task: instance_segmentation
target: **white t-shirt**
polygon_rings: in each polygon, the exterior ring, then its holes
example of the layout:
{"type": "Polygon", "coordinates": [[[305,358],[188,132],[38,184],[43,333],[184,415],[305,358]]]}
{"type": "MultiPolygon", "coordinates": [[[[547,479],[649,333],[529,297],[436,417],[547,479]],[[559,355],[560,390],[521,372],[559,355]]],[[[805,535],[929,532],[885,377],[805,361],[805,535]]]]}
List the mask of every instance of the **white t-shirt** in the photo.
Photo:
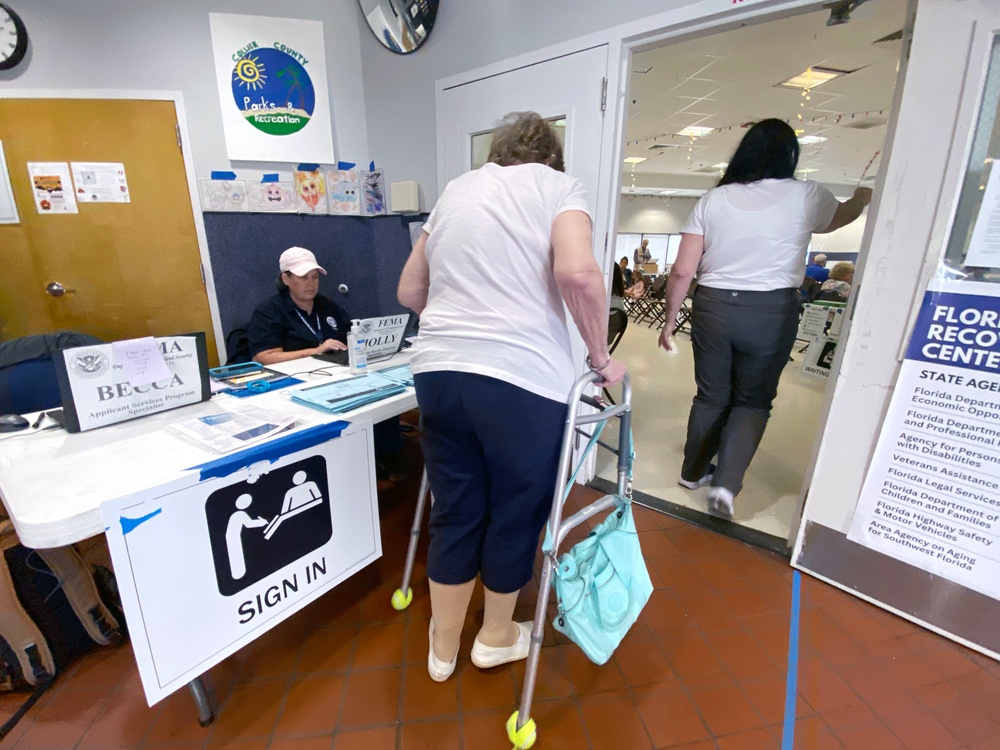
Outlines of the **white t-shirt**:
{"type": "Polygon", "coordinates": [[[704,235],[704,253],[698,271],[698,285],[723,289],[765,291],[802,286],[806,255],[812,233],[826,228],[832,220],[839,202],[829,190],[812,181],[799,181],[790,179],[767,179],[748,184],[730,184],[709,190],[698,202],[680,232],[704,235]]]}
{"type": "Polygon", "coordinates": [[[450,181],[423,228],[429,235],[426,248],[430,280],[427,306],[420,317],[420,327],[411,362],[413,373],[447,370],[475,373],[502,380],[544,397],[565,403],[575,377],[564,304],[556,284],[552,267],[551,227],[556,214],[574,209],[590,214],[585,188],[579,180],[538,163],[502,167],[491,163],[450,181]]]}

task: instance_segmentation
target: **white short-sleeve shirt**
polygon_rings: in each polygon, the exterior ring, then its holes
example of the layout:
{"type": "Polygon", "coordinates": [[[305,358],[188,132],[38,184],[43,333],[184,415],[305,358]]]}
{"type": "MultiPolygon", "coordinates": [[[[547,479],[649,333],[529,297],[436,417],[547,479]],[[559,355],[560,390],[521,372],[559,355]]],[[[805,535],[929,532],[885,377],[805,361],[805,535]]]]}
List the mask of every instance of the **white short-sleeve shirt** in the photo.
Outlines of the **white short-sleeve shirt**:
{"type": "Polygon", "coordinates": [[[552,221],[562,211],[576,210],[591,214],[584,185],[577,179],[538,163],[502,167],[491,163],[450,181],[423,228],[429,235],[426,246],[430,280],[427,305],[420,317],[420,327],[411,362],[413,373],[447,370],[475,373],[500,379],[546,398],[566,402],[575,376],[564,304],[554,279],[551,242],[552,221]]]}
{"type": "Polygon", "coordinates": [[[801,181],[790,179],[767,179],[748,184],[730,184],[712,189],[699,200],[681,231],[704,236],[704,253],[698,269],[698,285],[714,288],[755,291],[767,291],[801,286],[805,269],[806,254],[812,233],[825,229],[832,220],[839,202],[829,190],[812,181],[801,181]]]}

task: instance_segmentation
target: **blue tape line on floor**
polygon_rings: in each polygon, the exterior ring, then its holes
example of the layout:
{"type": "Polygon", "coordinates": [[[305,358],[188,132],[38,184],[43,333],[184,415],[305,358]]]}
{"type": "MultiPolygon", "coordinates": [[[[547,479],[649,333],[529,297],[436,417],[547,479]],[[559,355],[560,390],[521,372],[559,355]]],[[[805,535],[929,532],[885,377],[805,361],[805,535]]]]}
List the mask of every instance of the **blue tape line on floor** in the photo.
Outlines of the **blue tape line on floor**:
{"type": "Polygon", "coordinates": [[[796,569],[793,573],[787,670],[783,733],[782,734],[782,750],[792,750],[794,746],[794,730],[796,714],[797,694],[797,674],[799,643],[800,602],[801,580],[801,573],[796,569]]]}
{"type": "Polygon", "coordinates": [[[351,422],[339,420],[334,422],[322,424],[281,438],[275,439],[233,454],[186,469],[200,471],[200,482],[212,478],[224,477],[238,470],[260,461],[272,461],[294,452],[306,449],[338,437],[351,422]]]}
{"type": "Polygon", "coordinates": [[[139,518],[133,519],[122,516],[120,517],[120,521],[123,535],[126,535],[143,523],[151,519],[162,512],[162,509],[156,509],[156,510],[139,518]]]}

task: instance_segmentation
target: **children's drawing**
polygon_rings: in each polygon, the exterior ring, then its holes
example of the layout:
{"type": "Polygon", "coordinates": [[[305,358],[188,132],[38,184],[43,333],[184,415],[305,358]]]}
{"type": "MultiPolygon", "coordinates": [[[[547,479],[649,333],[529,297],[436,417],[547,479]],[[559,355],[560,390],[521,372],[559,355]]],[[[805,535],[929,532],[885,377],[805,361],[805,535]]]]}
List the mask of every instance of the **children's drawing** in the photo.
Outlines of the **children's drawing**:
{"type": "Polygon", "coordinates": [[[248,188],[246,180],[225,180],[199,179],[199,187],[203,211],[249,211],[248,188]]]}
{"type": "Polygon", "coordinates": [[[296,198],[296,203],[299,213],[316,214],[327,214],[326,187],[323,174],[320,170],[310,171],[298,171],[294,171],[294,178],[296,198]]]}
{"type": "Polygon", "coordinates": [[[361,207],[363,215],[370,216],[386,214],[385,187],[384,176],[381,169],[373,170],[361,170],[362,203],[361,207]]]}
{"type": "Polygon", "coordinates": [[[330,187],[329,203],[331,214],[348,215],[360,215],[359,185],[358,170],[331,170],[328,174],[328,183],[330,187]]]}
{"type": "Polygon", "coordinates": [[[278,181],[262,183],[254,182],[250,184],[250,210],[257,212],[296,212],[295,193],[295,181],[278,181]]]}

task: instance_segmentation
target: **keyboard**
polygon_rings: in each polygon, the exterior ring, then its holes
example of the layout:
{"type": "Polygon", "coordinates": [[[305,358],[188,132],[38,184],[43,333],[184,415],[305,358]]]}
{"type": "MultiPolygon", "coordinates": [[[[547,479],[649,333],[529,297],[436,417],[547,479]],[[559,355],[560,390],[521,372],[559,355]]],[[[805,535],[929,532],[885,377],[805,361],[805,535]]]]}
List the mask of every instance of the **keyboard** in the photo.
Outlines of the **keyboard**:
{"type": "Polygon", "coordinates": [[[333,350],[321,353],[313,356],[319,359],[330,363],[342,366],[349,366],[349,354],[348,350],[333,350]]]}

